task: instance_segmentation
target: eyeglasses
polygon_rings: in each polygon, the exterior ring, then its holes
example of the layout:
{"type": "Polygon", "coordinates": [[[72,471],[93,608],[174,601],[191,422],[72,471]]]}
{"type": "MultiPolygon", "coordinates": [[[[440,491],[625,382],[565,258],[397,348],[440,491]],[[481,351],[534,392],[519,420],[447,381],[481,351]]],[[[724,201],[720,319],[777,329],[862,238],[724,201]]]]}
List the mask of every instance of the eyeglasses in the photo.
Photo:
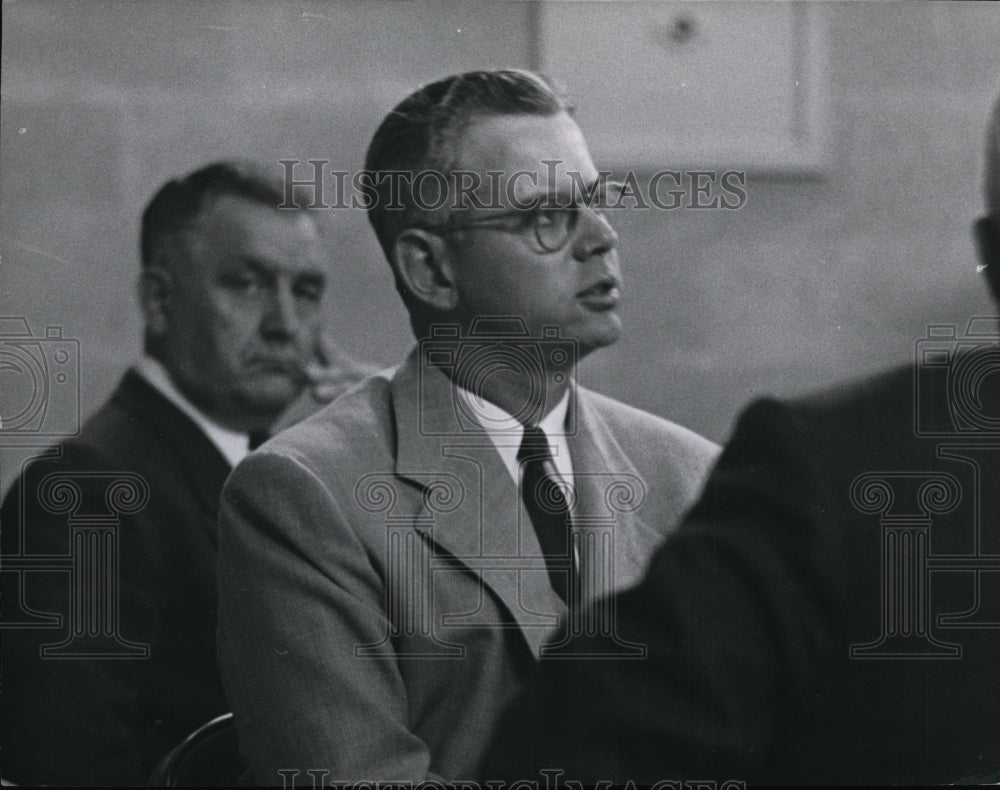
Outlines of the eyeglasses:
{"type": "Polygon", "coordinates": [[[589,209],[611,227],[604,209],[620,207],[625,184],[614,182],[602,182],[598,187],[579,196],[576,189],[571,200],[561,205],[559,196],[541,196],[518,208],[504,211],[482,210],[492,212],[487,216],[456,220],[456,214],[452,214],[445,225],[428,228],[437,233],[447,233],[485,227],[512,232],[524,232],[530,228],[540,248],[546,252],[557,252],[566,246],[578,225],[581,212],[589,209]]]}

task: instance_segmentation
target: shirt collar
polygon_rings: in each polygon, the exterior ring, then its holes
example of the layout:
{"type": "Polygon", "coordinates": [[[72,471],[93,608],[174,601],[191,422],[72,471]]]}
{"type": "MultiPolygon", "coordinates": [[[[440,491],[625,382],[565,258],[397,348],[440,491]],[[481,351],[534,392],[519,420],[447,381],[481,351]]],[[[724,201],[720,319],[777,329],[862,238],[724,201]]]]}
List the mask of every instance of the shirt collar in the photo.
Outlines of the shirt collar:
{"type": "Polygon", "coordinates": [[[249,438],[246,434],[233,431],[218,424],[212,420],[186,398],[174,384],[168,372],[161,362],[145,354],[134,368],[149,384],[193,421],[212,442],[233,467],[249,453],[249,438]]]}
{"type": "MultiPolygon", "coordinates": [[[[462,387],[455,385],[456,390],[468,411],[475,417],[496,448],[513,479],[518,482],[520,478],[520,466],[516,456],[524,433],[523,425],[514,417],[500,407],[462,387]]],[[[573,468],[568,445],[566,425],[569,401],[569,389],[560,400],[537,424],[545,433],[553,453],[553,460],[557,470],[566,481],[572,481],[573,468]]]]}

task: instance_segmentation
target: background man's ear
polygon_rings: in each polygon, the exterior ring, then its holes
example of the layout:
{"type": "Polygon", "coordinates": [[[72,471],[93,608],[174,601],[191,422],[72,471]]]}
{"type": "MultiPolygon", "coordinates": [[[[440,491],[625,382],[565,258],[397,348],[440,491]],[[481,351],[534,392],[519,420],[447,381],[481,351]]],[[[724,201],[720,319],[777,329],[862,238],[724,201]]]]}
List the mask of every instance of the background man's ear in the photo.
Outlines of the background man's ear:
{"type": "Polygon", "coordinates": [[[418,229],[405,229],[397,237],[392,250],[393,261],[398,277],[409,292],[422,303],[440,312],[450,312],[458,306],[458,295],[454,273],[454,263],[448,245],[437,235],[418,229]]]}
{"type": "Polygon", "coordinates": [[[146,331],[156,335],[161,335],[169,329],[170,310],[169,306],[172,283],[171,272],[161,262],[153,262],[144,267],[140,275],[138,286],[140,305],[144,316],[146,331]]]}

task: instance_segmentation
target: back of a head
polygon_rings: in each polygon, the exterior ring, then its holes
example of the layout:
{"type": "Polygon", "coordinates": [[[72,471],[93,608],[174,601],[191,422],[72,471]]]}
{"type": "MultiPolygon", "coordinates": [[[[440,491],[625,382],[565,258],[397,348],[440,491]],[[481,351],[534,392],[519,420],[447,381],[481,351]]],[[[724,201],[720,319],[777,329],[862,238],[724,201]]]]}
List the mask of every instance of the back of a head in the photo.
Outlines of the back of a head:
{"type": "Polygon", "coordinates": [[[985,206],[986,212],[1000,218],[1000,95],[994,104],[987,132],[983,182],[985,206]]]}
{"type": "Polygon", "coordinates": [[[986,279],[997,305],[1000,306],[1000,96],[998,96],[993,106],[987,131],[983,176],[983,187],[985,215],[977,221],[974,228],[979,250],[980,270],[986,279]]]}
{"type": "Polygon", "coordinates": [[[419,217],[419,210],[403,185],[399,199],[403,209],[387,209],[391,196],[391,184],[379,176],[388,172],[413,174],[433,170],[446,175],[453,166],[454,140],[473,119],[501,115],[554,115],[560,112],[572,112],[573,107],[561,88],[546,78],[526,70],[505,69],[492,71],[474,71],[448,77],[425,86],[403,100],[383,120],[374,135],[367,152],[364,169],[369,181],[371,193],[377,195],[368,205],[368,216],[381,245],[388,257],[397,234],[419,217]]]}
{"type": "Polygon", "coordinates": [[[280,171],[270,170],[260,163],[249,160],[228,160],[211,163],[183,177],[169,181],[161,187],[148,204],[141,219],[140,254],[143,267],[149,266],[180,232],[188,228],[211,198],[226,195],[244,198],[277,209],[284,199],[284,183],[280,171]]]}

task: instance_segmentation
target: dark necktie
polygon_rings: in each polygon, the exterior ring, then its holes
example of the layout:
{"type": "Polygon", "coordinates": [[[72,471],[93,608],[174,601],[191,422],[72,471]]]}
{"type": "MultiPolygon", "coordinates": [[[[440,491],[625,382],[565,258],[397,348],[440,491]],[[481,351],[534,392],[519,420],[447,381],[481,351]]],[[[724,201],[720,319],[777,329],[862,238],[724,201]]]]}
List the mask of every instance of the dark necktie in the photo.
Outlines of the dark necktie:
{"type": "Polygon", "coordinates": [[[249,433],[248,442],[248,448],[251,452],[256,449],[271,437],[267,431],[254,430],[249,433]]]}
{"type": "Polygon", "coordinates": [[[564,601],[568,601],[569,582],[576,570],[575,553],[571,537],[571,520],[570,509],[561,485],[546,435],[542,429],[527,425],[517,457],[523,469],[521,488],[522,499],[536,532],[546,563],[551,584],[556,592],[564,601]]]}

